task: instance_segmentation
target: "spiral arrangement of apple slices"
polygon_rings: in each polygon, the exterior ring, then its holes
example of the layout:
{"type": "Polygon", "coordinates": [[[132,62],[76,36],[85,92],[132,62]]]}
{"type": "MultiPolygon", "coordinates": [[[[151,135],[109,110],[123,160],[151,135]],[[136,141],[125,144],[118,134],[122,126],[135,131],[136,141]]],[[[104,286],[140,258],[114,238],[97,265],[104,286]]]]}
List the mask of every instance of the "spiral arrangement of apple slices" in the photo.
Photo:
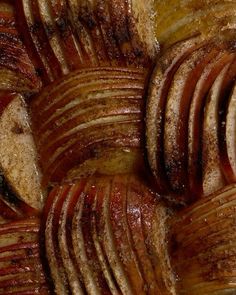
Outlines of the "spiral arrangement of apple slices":
{"type": "Polygon", "coordinates": [[[235,271],[236,267],[235,252],[235,219],[236,197],[236,189],[235,184],[226,187],[204,199],[198,201],[192,206],[179,213],[173,220],[171,227],[171,232],[172,240],[170,250],[172,266],[179,279],[177,281],[177,290],[178,294],[190,294],[194,295],[203,294],[234,294],[236,286],[236,276],[235,271]]]}
{"type": "MultiPolygon", "coordinates": [[[[75,72],[45,88],[32,102],[31,109],[33,124],[33,128],[44,174],[44,183],[61,181],[71,169],[83,165],[81,170],[86,176],[92,168],[92,173],[101,171],[106,174],[112,174],[128,172],[139,165],[141,158],[144,102],[143,98],[146,73],[144,69],[115,68],[107,68],[102,67],[80,70],[75,72]]],[[[80,174],[77,169],[77,177],[80,174]]]]}
{"type": "Polygon", "coordinates": [[[49,294],[49,292],[46,281],[40,258],[39,239],[39,232],[40,222],[37,218],[33,219],[28,218],[17,221],[11,222],[1,225],[0,232],[0,294],[8,295],[19,294],[23,295],[38,294],[49,294]]]}
{"type": "Polygon", "coordinates": [[[232,89],[236,75],[235,66],[235,53],[229,42],[222,42],[215,40],[199,42],[199,36],[180,43],[169,49],[159,62],[153,75],[147,107],[147,146],[149,163],[155,177],[157,185],[162,191],[175,193],[177,199],[189,202],[195,198],[215,191],[231,181],[234,177],[233,173],[236,163],[232,154],[234,145],[230,136],[233,131],[234,118],[232,106],[234,93],[232,89]],[[172,52],[175,52],[175,58],[171,59],[172,52]],[[228,162],[223,159],[227,158],[228,162]]]}
{"type": "Polygon", "coordinates": [[[173,280],[167,255],[165,221],[168,216],[166,208],[157,201],[146,184],[136,176],[128,175],[108,176],[87,178],[76,183],[55,187],[50,194],[47,200],[44,212],[42,233],[44,233],[46,258],[49,266],[56,294],[146,294],[172,294],[173,280]]]}
{"type": "Polygon", "coordinates": [[[85,67],[91,67],[111,65],[149,65],[155,54],[156,50],[154,39],[150,29],[145,30],[139,27],[139,20],[141,12],[148,23],[150,23],[149,17],[150,13],[148,9],[149,5],[141,5],[135,1],[114,0],[94,1],[54,0],[21,0],[16,2],[19,20],[19,25],[27,47],[32,54],[36,67],[41,69],[44,82],[51,82],[68,73],[73,70],[85,67]],[[150,42],[145,42],[148,37],[150,42]]]}
{"type": "Polygon", "coordinates": [[[11,2],[4,1],[0,5],[0,78],[0,89],[21,92],[35,92],[40,88],[41,84],[40,80],[37,75],[33,65],[20,38],[19,33],[16,27],[15,12],[14,7],[11,2]]]}

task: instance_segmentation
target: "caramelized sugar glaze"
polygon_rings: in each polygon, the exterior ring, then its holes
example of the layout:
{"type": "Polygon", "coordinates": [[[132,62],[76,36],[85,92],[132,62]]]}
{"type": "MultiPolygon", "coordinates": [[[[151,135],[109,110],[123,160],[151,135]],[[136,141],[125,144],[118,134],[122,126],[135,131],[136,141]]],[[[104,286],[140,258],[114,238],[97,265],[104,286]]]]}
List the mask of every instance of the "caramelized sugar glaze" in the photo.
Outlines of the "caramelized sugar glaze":
{"type": "Polygon", "coordinates": [[[11,133],[1,132],[0,136],[5,144],[14,140],[12,134],[18,138],[11,152],[3,147],[5,162],[1,159],[1,167],[12,189],[19,196],[8,199],[3,189],[0,201],[2,228],[0,232],[0,294],[188,294],[234,294],[236,289],[235,262],[235,179],[236,167],[235,144],[235,46],[236,4],[234,0],[216,1],[201,1],[83,0],[8,0],[0,1],[0,55],[2,126],[11,133]],[[35,146],[30,157],[20,160],[24,149],[14,152],[17,142],[25,142],[25,135],[31,136],[29,130],[19,123],[10,128],[5,118],[23,97],[26,103],[20,106],[30,113],[33,138],[28,145],[35,146]],[[25,187],[18,184],[17,175],[38,175],[29,179],[25,187]],[[26,162],[35,168],[25,172],[26,162]],[[15,153],[20,162],[10,157],[15,153]],[[33,197],[29,194],[31,185],[33,197]]]}

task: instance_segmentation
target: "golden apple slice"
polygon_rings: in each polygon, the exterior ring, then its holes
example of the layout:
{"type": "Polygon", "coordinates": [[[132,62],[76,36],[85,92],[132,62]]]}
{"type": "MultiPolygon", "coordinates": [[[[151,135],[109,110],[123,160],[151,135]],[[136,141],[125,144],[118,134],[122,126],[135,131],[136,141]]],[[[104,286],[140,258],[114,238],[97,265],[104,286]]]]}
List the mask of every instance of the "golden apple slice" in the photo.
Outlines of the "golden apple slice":
{"type": "Polygon", "coordinates": [[[43,233],[42,242],[44,247],[44,251],[46,255],[46,262],[49,267],[50,273],[55,290],[56,294],[69,294],[68,281],[66,273],[60,253],[59,243],[58,238],[58,225],[60,214],[64,200],[67,196],[70,188],[67,184],[67,186],[63,186],[58,189],[56,188],[50,193],[44,208],[44,211],[42,225],[42,235],[43,233]]]}
{"type": "Polygon", "coordinates": [[[147,104],[146,127],[147,152],[149,165],[155,178],[156,188],[160,193],[166,193],[170,191],[166,173],[164,166],[164,147],[163,143],[164,139],[164,126],[166,103],[168,94],[174,75],[182,63],[196,48],[200,38],[196,37],[181,43],[177,44],[168,50],[159,61],[151,79],[147,104]]]}
{"type": "Polygon", "coordinates": [[[25,48],[23,45],[16,27],[15,10],[12,2],[8,1],[3,1],[0,5],[0,19],[1,23],[0,30],[1,37],[0,44],[1,48],[0,65],[0,88],[3,90],[7,90],[21,92],[37,92],[41,86],[41,82],[35,71],[33,64],[30,60],[25,48]]]}
{"type": "Polygon", "coordinates": [[[226,149],[223,150],[223,157],[221,157],[221,162],[225,177],[226,177],[228,182],[235,182],[236,180],[236,149],[235,140],[236,129],[235,131],[236,125],[236,115],[235,111],[236,103],[236,88],[234,85],[234,87],[230,96],[230,97],[227,109],[226,121],[225,121],[221,123],[226,125],[225,126],[223,125],[225,132],[226,149]]]}
{"type": "Polygon", "coordinates": [[[203,190],[205,195],[209,194],[224,186],[226,183],[222,172],[220,163],[219,142],[218,134],[219,122],[219,116],[218,114],[219,110],[219,106],[221,95],[221,90],[223,86],[224,79],[226,78],[227,74],[230,64],[227,64],[222,70],[217,78],[214,83],[210,91],[206,102],[204,114],[203,131],[202,139],[203,141],[202,157],[203,161],[203,190]]]}
{"type": "Polygon", "coordinates": [[[235,237],[235,196],[236,190],[234,184],[205,198],[198,201],[192,206],[177,214],[177,218],[173,218],[171,225],[171,232],[172,240],[170,250],[172,266],[179,279],[177,281],[177,291],[181,294],[220,294],[234,294],[236,289],[235,264],[235,237]]]}
{"type": "Polygon", "coordinates": [[[84,294],[84,288],[80,271],[79,270],[75,263],[75,256],[72,250],[72,238],[71,234],[72,226],[72,218],[74,215],[74,209],[78,200],[78,197],[84,189],[84,183],[80,182],[79,184],[71,185],[69,191],[65,200],[64,200],[58,225],[58,236],[60,252],[65,270],[68,278],[69,286],[70,284],[70,289],[73,294],[84,294]]]}
{"type": "Polygon", "coordinates": [[[189,109],[194,89],[199,78],[206,64],[210,62],[211,59],[215,58],[220,48],[215,48],[215,44],[206,44],[206,45],[193,52],[181,65],[173,78],[167,98],[165,114],[164,137],[164,149],[165,165],[170,184],[174,192],[185,193],[188,189],[187,160],[188,155],[187,152],[187,139],[189,109]]]}
{"type": "MultiPolygon", "coordinates": [[[[32,135],[27,108],[21,95],[13,95],[12,100],[5,109],[0,118],[0,160],[1,168],[9,184],[13,190],[25,203],[34,208],[41,210],[44,202],[44,193],[41,187],[41,174],[37,162],[38,160],[35,146],[32,135]]],[[[0,99],[4,101],[6,96],[2,96],[0,99]]]]}
{"type": "Polygon", "coordinates": [[[155,29],[156,37],[163,47],[167,47],[180,41],[195,35],[197,33],[201,33],[205,39],[219,34],[220,32],[235,29],[235,17],[234,12],[236,7],[234,1],[207,1],[209,2],[201,1],[181,1],[162,3],[160,1],[155,1],[154,9],[157,13],[155,19],[155,29]]]}
{"type": "Polygon", "coordinates": [[[46,88],[39,96],[34,98],[31,105],[31,110],[33,122],[33,128],[44,174],[43,184],[47,185],[48,181],[60,181],[69,174],[72,178],[82,173],[86,176],[98,171],[104,174],[111,174],[128,172],[138,168],[142,162],[143,122],[144,89],[146,74],[145,70],[130,68],[106,68],[102,67],[82,70],[73,73],[46,88]],[[122,157],[128,161],[121,161],[122,157]],[[112,168],[110,162],[114,164],[112,168]]]}
{"type": "Polygon", "coordinates": [[[126,204],[126,209],[127,221],[129,228],[128,233],[130,230],[130,238],[133,243],[133,248],[135,252],[137,259],[139,262],[141,274],[145,283],[144,289],[145,293],[152,294],[156,294],[160,292],[162,287],[159,283],[159,280],[161,275],[160,272],[158,278],[155,277],[155,272],[154,270],[157,265],[152,265],[151,257],[148,246],[148,240],[145,234],[143,223],[145,221],[150,224],[153,216],[151,213],[149,216],[141,214],[145,211],[145,206],[151,206],[155,201],[145,197],[145,192],[149,193],[143,183],[137,178],[133,176],[129,176],[127,180],[127,189],[126,187],[127,200],[125,200],[126,204]],[[147,217],[149,218],[146,220],[142,220],[147,217]],[[140,193],[136,193],[138,189],[140,193]],[[146,203],[147,200],[150,203],[146,203]]]}
{"type": "Polygon", "coordinates": [[[202,119],[204,112],[206,97],[215,80],[219,73],[226,64],[233,58],[232,54],[223,51],[214,59],[206,66],[202,74],[197,83],[192,97],[189,115],[188,124],[188,167],[189,185],[192,196],[193,194],[193,199],[199,198],[203,193],[202,165],[202,143],[201,139],[202,125],[203,122],[202,119]]]}
{"type": "Polygon", "coordinates": [[[0,294],[23,294],[27,294],[37,290],[43,294],[49,294],[49,290],[47,284],[43,268],[40,260],[39,247],[39,219],[25,219],[19,221],[7,223],[1,226],[0,233],[0,294]]]}

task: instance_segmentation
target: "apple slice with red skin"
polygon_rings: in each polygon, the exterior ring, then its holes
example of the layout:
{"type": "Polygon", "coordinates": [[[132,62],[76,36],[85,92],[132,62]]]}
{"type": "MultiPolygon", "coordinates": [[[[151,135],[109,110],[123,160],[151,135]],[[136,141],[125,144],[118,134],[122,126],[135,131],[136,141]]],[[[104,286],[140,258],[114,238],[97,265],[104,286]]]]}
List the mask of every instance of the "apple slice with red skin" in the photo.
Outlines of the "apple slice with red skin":
{"type": "Polygon", "coordinates": [[[235,144],[236,140],[235,136],[236,132],[236,111],[235,113],[236,105],[236,88],[235,85],[230,96],[227,112],[225,124],[225,137],[227,154],[223,153],[223,157],[221,159],[222,167],[224,171],[224,174],[226,178],[229,183],[236,182],[236,146],[235,144]]]}
{"type": "Polygon", "coordinates": [[[13,3],[9,2],[4,4],[4,2],[0,4],[0,15],[1,25],[0,29],[1,37],[0,44],[1,48],[0,67],[0,74],[1,78],[0,87],[3,90],[9,89],[10,91],[27,92],[37,92],[41,86],[41,82],[35,71],[33,64],[30,60],[25,48],[21,40],[18,32],[16,26],[15,12],[13,3]]]}
{"type": "Polygon", "coordinates": [[[233,55],[226,51],[223,51],[214,59],[206,66],[203,72],[196,85],[191,102],[188,123],[188,164],[189,186],[192,197],[192,199],[196,199],[200,197],[203,193],[202,165],[202,145],[201,136],[203,120],[202,120],[206,98],[207,95],[211,87],[219,73],[222,70],[223,66],[232,60],[233,55]]]}
{"type": "Polygon", "coordinates": [[[236,67],[236,60],[234,59],[228,71],[221,88],[221,92],[219,106],[219,130],[220,160],[221,168],[227,183],[235,183],[235,178],[234,145],[235,147],[234,140],[234,108],[234,90],[236,67]]]}
{"type": "Polygon", "coordinates": [[[121,293],[128,294],[132,294],[133,291],[131,283],[125,271],[120,257],[115,245],[114,235],[111,223],[111,219],[109,209],[109,202],[111,190],[111,183],[112,179],[108,177],[103,179],[99,179],[96,183],[97,189],[97,197],[96,216],[96,220],[98,231],[98,238],[101,242],[102,248],[105,256],[110,266],[110,267],[121,293]]]}
{"type": "Polygon", "coordinates": [[[70,185],[70,189],[66,198],[63,204],[60,216],[58,227],[58,238],[59,242],[60,254],[62,258],[63,263],[70,287],[71,292],[74,294],[84,294],[84,287],[82,278],[81,273],[78,266],[76,266],[75,261],[75,256],[73,251],[72,242],[72,219],[74,215],[74,209],[76,205],[78,198],[83,191],[86,183],[84,181],[80,181],[79,184],[70,185]]]}
{"type": "Polygon", "coordinates": [[[116,295],[120,294],[119,286],[117,284],[107,258],[102,244],[98,234],[99,232],[99,227],[97,222],[99,221],[97,216],[99,216],[100,215],[96,213],[97,203],[97,191],[96,193],[92,207],[91,218],[91,231],[94,244],[94,245],[96,249],[98,259],[105,278],[106,278],[107,283],[111,292],[111,294],[116,295]]]}
{"type": "Polygon", "coordinates": [[[188,183],[187,166],[187,161],[188,157],[187,150],[187,143],[188,121],[189,109],[194,89],[199,78],[204,68],[212,59],[216,57],[220,49],[214,44],[210,43],[201,47],[190,55],[181,65],[175,74],[172,81],[167,98],[165,114],[164,137],[164,149],[165,165],[169,182],[173,191],[177,193],[184,194],[188,191],[189,187],[188,183]]]}
{"type": "Polygon", "coordinates": [[[59,294],[64,291],[63,295],[69,293],[68,284],[67,278],[62,259],[59,249],[58,234],[58,223],[63,202],[69,192],[70,186],[60,186],[59,189],[55,188],[50,194],[45,205],[42,224],[41,229],[42,235],[43,233],[42,242],[47,262],[50,270],[50,274],[55,288],[55,291],[59,294]]]}
{"type": "Polygon", "coordinates": [[[133,292],[136,294],[145,294],[145,287],[146,287],[144,278],[143,278],[135,248],[135,242],[133,245],[132,233],[130,232],[129,221],[127,213],[127,208],[128,202],[127,198],[128,182],[126,177],[121,177],[117,176],[112,179],[110,191],[109,208],[111,226],[113,231],[115,246],[119,256],[122,262],[123,266],[125,272],[129,278],[133,288],[133,292]]]}
{"type": "Polygon", "coordinates": [[[39,238],[39,220],[37,219],[28,218],[13,222],[8,223],[1,225],[0,234],[0,294],[17,293],[23,292],[27,293],[36,288],[37,290],[44,289],[43,294],[49,294],[49,290],[48,290],[45,276],[40,259],[39,238]]]}
{"type": "Polygon", "coordinates": [[[236,192],[235,185],[231,185],[207,197],[197,201],[194,205],[178,213],[170,224],[172,241],[170,249],[170,255],[173,268],[179,279],[177,282],[177,291],[181,294],[225,294],[227,293],[232,294],[236,291],[235,256],[235,245],[236,241],[235,228],[235,196],[236,192]]]}
{"type": "MultiPolygon", "coordinates": [[[[130,234],[131,246],[133,243],[133,248],[135,253],[137,257],[138,263],[139,268],[144,281],[144,292],[150,294],[155,294],[162,293],[156,277],[149,253],[147,247],[147,242],[144,231],[143,224],[142,207],[146,205],[149,206],[151,202],[145,205],[145,201],[152,201],[145,197],[145,193],[149,193],[148,190],[140,180],[141,179],[131,176],[127,177],[126,192],[126,216],[130,234]],[[145,198],[145,200],[142,199],[145,198]]],[[[152,219],[148,219],[146,223],[151,222],[152,219]]]]}
{"type": "Polygon", "coordinates": [[[36,53],[34,59],[39,66],[40,71],[43,71],[43,77],[45,78],[45,82],[47,83],[56,79],[62,75],[62,69],[59,61],[52,50],[50,45],[41,19],[38,5],[36,0],[28,1],[30,0],[21,0],[16,2],[16,6],[18,13],[18,22],[19,30],[21,33],[26,47],[29,52],[33,49],[36,53]]]}
{"type": "Polygon", "coordinates": [[[155,70],[151,79],[147,104],[146,125],[147,152],[149,164],[155,179],[157,191],[165,194],[170,192],[170,189],[165,169],[164,158],[164,148],[163,144],[164,138],[164,127],[166,103],[169,90],[174,76],[176,72],[185,59],[195,50],[199,47],[198,43],[201,43],[201,37],[196,37],[185,41],[185,42],[177,44],[169,49],[159,62],[155,70]]]}
{"type": "Polygon", "coordinates": [[[77,196],[78,201],[74,210],[74,215],[72,221],[72,229],[71,233],[72,237],[73,251],[74,251],[77,264],[80,268],[84,283],[86,289],[89,294],[111,294],[108,286],[102,272],[98,258],[96,252],[92,238],[91,229],[91,214],[92,206],[96,192],[96,188],[94,187],[88,182],[84,190],[81,194],[77,196]]]}
{"type": "Polygon", "coordinates": [[[57,0],[53,1],[49,1],[51,6],[53,17],[54,20],[57,27],[60,38],[62,44],[64,55],[67,61],[70,71],[76,70],[77,69],[82,66],[83,62],[81,49],[79,45],[79,42],[77,41],[73,32],[69,17],[68,12],[67,2],[64,0],[57,0]]]}
{"type": "Polygon", "coordinates": [[[203,163],[203,189],[205,195],[209,194],[224,186],[226,183],[223,173],[221,169],[220,158],[220,146],[218,134],[219,130],[219,111],[221,95],[221,90],[224,84],[224,80],[227,75],[230,66],[229,62],[222,70],[215,81],[209,93],[205,106],[203,128],[203,133],[202,137],[203,143],[202,155],[203,163]]]}

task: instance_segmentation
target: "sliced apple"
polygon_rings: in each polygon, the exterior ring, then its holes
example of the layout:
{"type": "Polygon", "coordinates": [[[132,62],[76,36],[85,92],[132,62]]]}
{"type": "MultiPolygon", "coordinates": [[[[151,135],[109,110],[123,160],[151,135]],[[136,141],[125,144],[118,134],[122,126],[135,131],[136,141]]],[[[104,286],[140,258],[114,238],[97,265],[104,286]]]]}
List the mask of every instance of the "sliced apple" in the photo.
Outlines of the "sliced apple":
{"type": "Polygon", "coordinates": [[[73,294],[83,294],[84,287],[82,278],[81,273],[78,266],[76,266],[75,261],[75,257],[72,244],[72,238],[71,234],[72,230],[72,221],[74,214],[74,209],[81,193],[84,189],[85,183],[81,182],[79,184],[71,185],[70,189],[64,202],[62,208],[59,221],[58,228],[58,236],[60,252],[65,270],[71,290],[73,294]]]}
{"type": "Polygon", "coordinates": [[[126,191],[127,197],[126,204],[126,208],[127,222],[130,229],[126,231],[129,233],[129,238],[133,244],[133,248],[139,262],[141,275],[142,275],[144,283],[145,283],[143,291],[146,293],[151,294],[163,293],[161,291],[162,286],[158,284],[159,277],[156,279],[155,274],[154,267],[158,268],[158,265],[152,265],[151,257],[149,250],[147,246],[148,242],[143,225],[143,217],[144,218],[148,217],[145,221],[149,224],[151,224],[152,217],[150,220],[149,218],[152,214],[143,216],[142,217],[143,209],[145,210],[145,206],[150,206],[155,202],[145,197],[146,188],[143,184],[138,178],[132,176],[128,178],[126,191]],[[151,201],[152,202],[144,203],[147,201],[151,201]],[[142,199],[145,198],[145,200],[142,199]]]}
{"type": "Polygon", "coordinates": [[[63,294],[68,294],[69,291],[68,286],[68,282],[66,273],[60,253],[59,249],[58,234],[58,223],[62,207],[64,200],[67,196],[70,187],[68,186],[63,186],[58,189],[56,188],[50,193],[45,205],[42,226],[43,239],[42,240],[43,245],[46,256],[47,263],[49,267],[52,280],[54,285],[55,291],[59,294],[63,292],[63,294]]]}
{"type": "Polygon", "coordinates": [[[203,193],[202,165],[202,143],[201,139],[202,125],[203,121],[202,120],[207,95],[215,80],[219,73],[225,65],[233,58],[232,54],[223,51],[214,59],[206,66],[203,72],[196,85],[192,98],[190,108],[188,123],[188,166],[189,186],[190,190],[193,195],[193,199],[199,198],[203,193]]]}
{"type": "MultiPolygon", "coordinates": [[[[13,191],[28,205],[36,209],[42,209],[44,201],[44,193],[41,187],[41,174],[37,162],[37,155],[35,146],[32,135],[27,108],[21,95],[14,95],[11,101],[5,109],[0,119],[0,165],[4,175],[13,191]]],[[[6,99],[3,95],[0,99],[6,99]]]]}
{"type": "Polygon", "coordinates": [[[226,154],[223,154],[223,158],[222,156],[221,161],[224,171],[224,175],[226,176],[228,182],[235,182],[236,180],[236,152],[235,147],[236,149],[235,142],[236,114],[234,110],[235,110],[236,104],[236,90],[235,85],[230,96],[229,102],[227,110],[226,121],[225,121],[221,123],[226,125],[222,127],[226,130],[225,131],[226,149],[225,150],[226,154]]]}
{"type": "Polygon", "coordinates": [[[156,1],[154,5],[154,9],[157,13],[155,19],[155,26],[156,36],[159,42],[165,47],[195,35],[197,33],[201,33],[206,39],[212,36],[217,35],[222,31],[226,31],[231,29],[235,29],[235,19],[234,17],[235,3],[225,0],[227,1],[211,1],[207,2],[203,1],[184,1],[180,3],[180,1],[175,2],[161,3],[161,1],[156,1]]]}
{"type": "Polygon", "coordinates": [[[219,116],[218,114],[219,110],[219,106],[221,95],[221,89],[223,85],[224,80],[227,74],[230,64],[227,64],[222,70],[217,78],[214,83],[209,93],[208,98],[206,102],[204,114],[203,133],[203,148],[202,152],[203,166],[203,190],[205,195],[209,194],[224,186],[226,184],[221,168],[220,161],[218,132],[219,128],[219,116]]]}
{"type": "Polygon", "coordinates": [[[42,290],[45,294],[49,294],[49,290],[47,284],[43,268],[40,260],[39,237],[39,219],[24,219],[19,221],[7,223],[1,226],[0,235],[0,294],[23,294],[27,294],[35,290],[42,290]]]}
{"type": "Polygon", "coordinates": [[[164,150],[165,164],[170,184],[174,192],[185,193],[188,189],[187,164],[187,140],[186,142],[187,134],[188,122],[189,108],[195,86],[206,64],[217,55],[219,49],[215,48],[215,44],[207,44],[191,54],[181,65],[173,78],[169,91],[166,104],[164,134],[164,150]]]}
{"type": "Polygon", "coordinates": [[[184,210],[178,214],[177,218],[173,218],[171,225],[171,232],[172,240],[170,250],[171,261],[175,272],[179,279],[177,282],[177,291],[181,294],[223,294],[227,293],[232,294],[236,291],[235,256],[235,196],[236,190],[234,184],[198,201],[192,206],[184,210]]]}
{"type": "Polygon", "coordinates": [[[31,54],[39,72],[42,73],[44,81],[47,83],[57,78],[62,75],[62,69],[59,62],[52,49],[49,42],[40,15],[37,0],[30,1],[28,0],[19,0],[16,4],[18,19],[17,24],[21,33],[22,33],[23,39],[27,49],[31,54]]]}
{"type": "MultiPolygon", "coordinates": [[[[143,139],[143,122],[144,90],[146,71],[141,69],[121,68],[106,68],[102,67],[78,71],[67,76],[67,78],[49,86],[44,92],[32,101],[31,110],[35,135],[44,174],[43,184],[47,185],[48,181],[60,181],[67,175],[77,174],[69,171],[83,165],[84,175],[89,175],[90,170],[93,174],[98,170],[105,174],[111,173],[110,163],[112,162],[117,165],[120,173],[128,172],[140,166],[141,150],[143,139]],[[127,160],[126,164],[120,161],[123,157],[127,160]]],[[[112,170],[117,173],[115,166],[112,170]]]]}
{"type": "Polygon", "coordinates": [[[20,38],[19,33],[16,27],[15,12],[13,3],[5,1],[0,4],[0,18],[1,22],[0,31],[1,37],[0,44],[1,48],[0,65],[0,74],[1,78],[0,87],[2,90],[6,90],[22,92],[26,92],[33,93],[38,91],[41,86],[41,81],[37,75],[33,65],[20,38]]]}

